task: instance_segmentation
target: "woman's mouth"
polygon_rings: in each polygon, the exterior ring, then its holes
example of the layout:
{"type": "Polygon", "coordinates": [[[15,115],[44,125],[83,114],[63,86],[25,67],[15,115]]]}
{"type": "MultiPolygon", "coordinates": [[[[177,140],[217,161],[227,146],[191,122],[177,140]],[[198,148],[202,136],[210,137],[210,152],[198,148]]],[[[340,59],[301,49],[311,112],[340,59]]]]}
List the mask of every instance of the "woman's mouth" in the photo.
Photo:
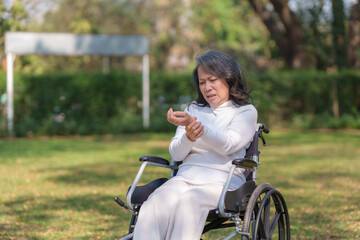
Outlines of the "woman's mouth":
{"type": "Polygon", "coordinates": [[[214,98],[216,95],[217,94],[209,94],[211,95],[207,95],[207,99],[209,99],[209,100],[214,98]]]}

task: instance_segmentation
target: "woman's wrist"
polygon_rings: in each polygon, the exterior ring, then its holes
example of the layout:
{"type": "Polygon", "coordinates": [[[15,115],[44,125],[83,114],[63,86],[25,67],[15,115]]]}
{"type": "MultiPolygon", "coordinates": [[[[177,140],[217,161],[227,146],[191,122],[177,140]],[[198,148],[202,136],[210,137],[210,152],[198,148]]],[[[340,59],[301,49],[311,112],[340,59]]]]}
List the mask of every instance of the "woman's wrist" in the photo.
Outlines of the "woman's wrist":
{"type": "Polygon", "coordinates": [[[197,138],[193,138],[189,136],[188,132],[186,132],[186,136],[190,141],[194,142],[196,139],[197,138]]]}
{"type": "Polygon", "coordinates": [[[204,131],[204,127],[201,122],[195,120],[197,119],[195,117],[192,122],[185,127],[186,134],[187,138],[191,141],[195,141],[196,139],[201,137],[203,135],[204,131]]]}

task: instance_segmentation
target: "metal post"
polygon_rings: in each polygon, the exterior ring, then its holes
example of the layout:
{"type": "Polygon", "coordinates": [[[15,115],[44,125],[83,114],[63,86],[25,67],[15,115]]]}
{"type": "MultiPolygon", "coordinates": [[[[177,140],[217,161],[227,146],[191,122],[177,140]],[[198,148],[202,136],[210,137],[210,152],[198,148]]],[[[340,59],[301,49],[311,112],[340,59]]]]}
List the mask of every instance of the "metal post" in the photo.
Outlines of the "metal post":
{"type": "Polygon", "coordinates": [[[108,56],[103,56],[103,65],[102,70],[103,74],[108,74],[110,71],[110,57],[108,56]]]}
{"type": "Polygon", "coordinates": [[[14,108],[14,104],[13,100],[14,96],[14,73],[13,66],[15,58],[16,55],[12,53],[7,53],[6,57],[7,75],[7,123],[8,135],[11,136],[13,135],[13,128],[14,108]]]}
{"type": "Polygon", "coordinates": [[[143,61],[142,65],[143,65],[142,77],[143,97],[143,124],[144,128],[148,128],[150,124],[150,110],[149,112],[150,104],[150,92],[149,75],[150,71],[149,60],[149,55],[147,54],[145,55],[143,55],[143,61]]]}

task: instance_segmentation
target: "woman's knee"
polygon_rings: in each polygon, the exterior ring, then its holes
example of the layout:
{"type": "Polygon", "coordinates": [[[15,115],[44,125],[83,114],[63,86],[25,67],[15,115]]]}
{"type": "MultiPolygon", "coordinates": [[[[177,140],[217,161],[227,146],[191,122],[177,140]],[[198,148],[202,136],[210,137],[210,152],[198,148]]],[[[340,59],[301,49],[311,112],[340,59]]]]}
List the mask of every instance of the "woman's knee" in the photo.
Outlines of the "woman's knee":
{"type": "Polygon", "coordinates": [[[176,204],[179,198],[180,193],[176,193],[178,192],[167,189],[159,189],[159,191],[155,191],[154,193],[150,195],[148,199],[144,204],[149,205],[151,205],[156,208],[160,208],[161,210],[173,208],[176,204]]]}
{"type": "Polygon", "coordinates": [[[181,211],[192,210],[202,207],[202,201],[200,200],[198,195],[193,193],[194,192],[189,191],[189,192],[184,193],[178,198],[177,205],[177,209],[181,211]]]}
{"type": "Polygon", "coordinates": [[[192,209],[203,208],[216,208],[216,207],[218,203],[218,196],[213,195],[205,194],[201,191],[194,190],[190,190],[182,194],[179,198],[177,204],[178,208],[179,207],[185,208],[183,207],[189,208],[189,205],[192,209]]]}

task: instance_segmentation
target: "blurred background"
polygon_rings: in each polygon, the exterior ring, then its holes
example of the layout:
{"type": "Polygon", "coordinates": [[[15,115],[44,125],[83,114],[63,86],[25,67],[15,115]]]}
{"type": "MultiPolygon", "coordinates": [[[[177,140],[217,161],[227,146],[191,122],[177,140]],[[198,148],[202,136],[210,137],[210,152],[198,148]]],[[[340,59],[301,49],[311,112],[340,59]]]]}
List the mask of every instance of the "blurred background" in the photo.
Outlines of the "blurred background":
{"type": "MultiPolygon", "coordinates": [[[[270,127],[272,133],[266,136],[268,147],[261,147],[261,167],[259,171],[259,182],[271,182],[284,195],[290,212],[292,239],[330,240],[349,239],[360,239],[360,147],[360,0],[35,0],[0,0],[0,239],[116,239],[127,233],[130,214],[116,205],[112,199],[116,195],[123,199],[139,168],[138,158],[143,155],[155,155],[170,159],[168,147],[175,129],[165,118],[168,108],[183,109],[197,96],[191,79],[195,56],[211,48],[231,54],[242,65],[249,90],[252,96],[250,100],[258,109],[259,121],[270,127]],[[4,50],[5,32],[31,32],[146,36],[150,43],[150,126],[144,129],[142,115],[142,56],[100,56],[16,55],[14,63],[14,139],[7,132],[7,124],[6,55],[4,50]]],[[[170,175],[166,168],[149,168],[143,178],[141,184],[170,175]]],[[[231,230],[225,229],[203,237],[204,240],[221,239],[231,230]]]]}
{"type": "Polygon", "coordinates": [[[55,32],[81,34],[144,35],[150,39],[150,127],[145,130],[142,124],[141,58],[134,56],[119,57],[115,56],[67,56],[35,55],[15,56],[15,105],[14,136],[116,134],[149,131],[163,132],[175,130],[166,121],[166,112],[169,107],[183,109],[196,95],[192,82],[191,73],[194,66],[194,55],[209,49],[214,49],[228,53],[238,60],[243,67],[252,98],[252,102],[259,110],[259,120],[273,126],[307,129],[314,128],[360,128],[360,8],[358,0],[243,0],[151,0],[2,0],[0,4],[0,51],[1,137],[7,136],[6,125],[6,56],[4,52],[4,34],[9,31],[38,32],[55,32]]]}

